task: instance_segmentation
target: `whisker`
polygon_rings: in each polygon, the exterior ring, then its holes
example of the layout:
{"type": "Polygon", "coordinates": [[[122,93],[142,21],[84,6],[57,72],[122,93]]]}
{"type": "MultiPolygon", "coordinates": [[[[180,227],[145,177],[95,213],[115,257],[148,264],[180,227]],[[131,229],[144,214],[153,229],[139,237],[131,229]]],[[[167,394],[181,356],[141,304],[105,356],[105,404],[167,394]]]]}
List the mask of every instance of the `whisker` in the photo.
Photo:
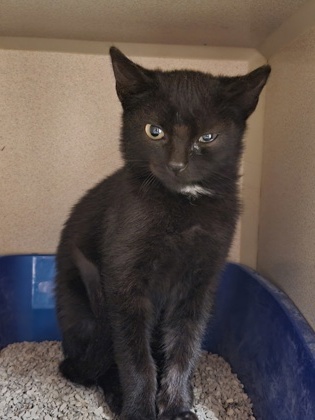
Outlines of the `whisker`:
{"type": "Polygon", "coordinates": [[[151,178],[154,175],[150,174],[149,175],[149,176],[145,178],[145,179],[142,183],[140,189],[140,191],[145,191],[148,185],[150,184],[151,178]]]}
{"type": "Polygon", "coordinates": [[[230,177],[222,173],[216,172],[214,171],[210,174],[214,175],[214,179],[215,177],[218,181],[218,179],[227,180],[233,181],[233,182],[239,178],[240,178],[240,175],[237,175],[233,178],[230,177]]]}
{"type": "Polygon", "coordinates": [[[155,184],[156,180],[155,176],[151,173],[150,174],[146,179],[145,179],[140,188],[140,191],[147,193],[150,188],[155,184]]]}

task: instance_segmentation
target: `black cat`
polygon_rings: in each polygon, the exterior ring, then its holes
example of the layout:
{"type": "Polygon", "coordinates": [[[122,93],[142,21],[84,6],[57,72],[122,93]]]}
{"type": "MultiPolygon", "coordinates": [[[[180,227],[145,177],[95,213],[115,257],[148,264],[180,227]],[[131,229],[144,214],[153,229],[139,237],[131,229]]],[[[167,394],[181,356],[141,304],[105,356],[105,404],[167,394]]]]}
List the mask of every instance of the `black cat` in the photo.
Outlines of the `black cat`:
{"type": "Polygon", "coordinates": [[[123,420],[150,420],[197,419],[191,411],[192,393],[190,382],[198,356],[205,326],[212,308],[217,278],[227,256],[239,214],[238,177],[243,135],[247,119],[256,107],[260,93],[269,76],[270,66],[263,66],[243,77],[218,77],[194,71],[152,71],[135,64],[114,47],[110,51],[116,82],[117,93],[123,108],[123,124],[121,134],[121,151],[125,162],[124,167],[91,189],[75,206],[63,230],[57,254],[56,294],[58,317],[62,333],[65,360],[60,365],[61,372],[72,381],[86,385],[97,384],[103,388],[107,401],[123,420]]]}

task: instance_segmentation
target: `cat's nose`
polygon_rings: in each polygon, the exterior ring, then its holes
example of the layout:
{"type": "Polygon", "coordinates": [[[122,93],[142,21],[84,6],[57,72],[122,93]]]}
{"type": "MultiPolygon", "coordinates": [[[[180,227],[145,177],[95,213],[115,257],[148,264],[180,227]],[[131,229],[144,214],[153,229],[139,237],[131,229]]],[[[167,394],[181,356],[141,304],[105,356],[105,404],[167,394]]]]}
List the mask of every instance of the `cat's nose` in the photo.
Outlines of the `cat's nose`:
{"type": "Polygon", "coordinates": [[[184,171],[187,165],[187,164],[183,162],[171,161],[168,164],[169,169],[171,169],[174,173],[178,173],[184,171]]]}

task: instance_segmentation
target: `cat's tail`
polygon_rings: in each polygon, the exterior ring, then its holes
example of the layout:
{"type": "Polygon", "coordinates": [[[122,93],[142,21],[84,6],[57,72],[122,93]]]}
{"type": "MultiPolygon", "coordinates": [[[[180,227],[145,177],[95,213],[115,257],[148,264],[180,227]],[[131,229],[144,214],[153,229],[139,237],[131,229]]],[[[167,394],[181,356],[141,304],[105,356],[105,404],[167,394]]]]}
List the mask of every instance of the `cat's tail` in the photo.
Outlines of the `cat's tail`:
{"type": "Polygon", "coordinates": [[[80,276],[86,289],[91,308],[92,311],[95,317],[99,318],[103,300],[102,297],[102,291],[101,287],[100,274],[98,268],[88,259],[85,256],[78,247],[74,245],[72,248],[72,255],[73,261],[75,265],[79,270],[80,276]]]}

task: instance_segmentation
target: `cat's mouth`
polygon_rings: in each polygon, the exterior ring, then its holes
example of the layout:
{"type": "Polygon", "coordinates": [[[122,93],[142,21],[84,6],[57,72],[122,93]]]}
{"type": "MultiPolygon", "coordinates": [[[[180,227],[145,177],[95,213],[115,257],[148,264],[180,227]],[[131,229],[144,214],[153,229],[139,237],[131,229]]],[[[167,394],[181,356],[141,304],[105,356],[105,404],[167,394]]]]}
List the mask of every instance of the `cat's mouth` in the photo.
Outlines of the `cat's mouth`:
{"type": "Polygon", "coordinates": [[[171,190],[179,192],[181,189],[189,185],[187,170],[178,172],[175,172],[168,168],[166,165],[162,167],[153,163],[150,164],[150,169],[153,175],[161,181],[164,186],[171,190]]]}
{"type": "Polygon", "coordinates": [[[152,173],[165,187],[171,191],[175,192],[191,197],[195,198],[201,195],[211,196],[215,193],[209,189],[205,188],[197,182],[190,179],[189,175],[189,171],[183,171],[175,173],[167,167],[163,167],[150,163],[150,169],[152,173]]]}

